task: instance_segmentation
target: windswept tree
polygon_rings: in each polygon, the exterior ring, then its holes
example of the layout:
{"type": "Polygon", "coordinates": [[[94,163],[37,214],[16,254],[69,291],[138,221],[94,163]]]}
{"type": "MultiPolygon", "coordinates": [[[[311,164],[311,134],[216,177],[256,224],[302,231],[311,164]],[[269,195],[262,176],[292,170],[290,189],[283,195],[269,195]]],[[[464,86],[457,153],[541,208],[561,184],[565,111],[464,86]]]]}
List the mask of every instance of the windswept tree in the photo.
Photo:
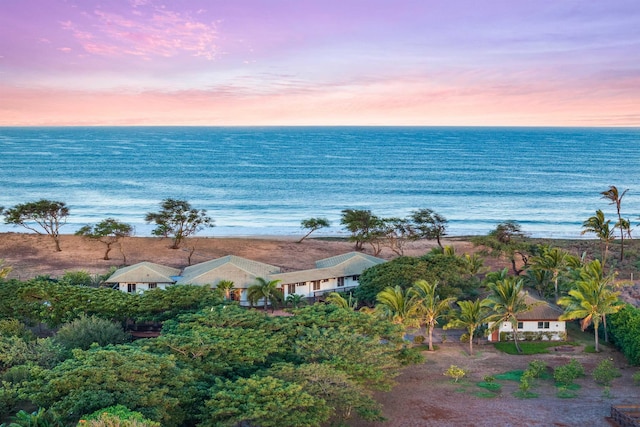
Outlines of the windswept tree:
{"type": "Polygon", "coordinates": [[[569,295],[560,299],[558,304],[565,307],[565,313],[560,316],[560,320],[581,319],[581,327],[583,331],[593,323],[595,336],[595,351],[599,353],[599,326],[602,321],[606,334],[606,316],[618,312],[624,305],[618,297],[620,292],[614,292],[611,286],[613,279],[613,275],[604,275],[602,266],[599,260],[594,260],[583,267],[580,280],[575,283],[575,288],[569,291],[569,295]]]}
{"type": "Polygon", "coordinates": [[[415,295],[416,301],[415,309],[421,323],[425,325],[427,330],[429,351],[433,351],[433,330],[440,320],[447,314],[456,298],[452,297],[441,299],[437,292],[437,281],[432,284],[424,280],[418,280],[410,290],[415,295]]]}
{"type": "Polygon", "coordinates": [[[414,239],[419,239],[436,240],[438,245],[442,248],[441,238],[447,235],[446,229],[448,222],[446,218],[430,209],[420,209],[411,213],[410,217],[412,230],[413,230],[412,237],[414,239]]]}
{"type": "Polygon", "coordinates": [[[41,200],[17,205],[10,209],[4,210],[5,222],[7,224],[19,225],[40,234],[44,234],[43,231],[51,237],[55,243],[56,251],[61,251],[59,236],[59,230],[66,222],[69,213],[69,209],[64,202],[41,199],[41,200]]]}
{"type": "Polygon", "coordinates": [[[301,220],[301,228],[309,231],[297,242],[300,243],[310,235],[314,232],[322,228],[330,227],[330,222],[328,219],[321,217],[305,219],[301,220]]]}
{"type": "Polygon", "coordinates": [[[282,293],[279,287],[281,280],[275,280],[269,281],[261,277],[256,277],[256,284],[251,286],[247,290],[247,294],[249,299],[252,303],[256,303],[263,299],[264,310],[267,311],[269,302],[271,305],[273,311],[275,308],[275,302],[282,300],[282,293]]]}
{"type": "Polygon", "coordinates": [[[164,237],[173,237],[172,249],[178,249],[183,240],[199,231],[205,227],[214,227],[213,220],[206,214],[206,210],[192,208],[188,201],[169,198],[162,201],[160,205],[162,209],[158,212],[150,212],[146,214],[145,219],[146,223],[155,223],[156,227],[152,232],[153,235],[164,237]]]}
{"type": "Polygon", "coordinates": [[[382,233],[385,244],[387,246],[395,253],[400,256],[404,256],[404,251],[405,243],[411,238],[412,234],[411,224],[409,220],[402,218],[392,217],[382,219],[382,233]]]}
{"type": "Polygon", "coordinates": [[[493,323],[493,328],[498,328],[500,323],[507,322],[511,324],[514,342],[518,354],[522,352],[518,343],[518,316],[523,313],[530,310],[530,306],[526,304],[525,297],[526,295],[523,290],[523,278],[508,277],[507,278],[488,283],[488,287],[491,292],[487,299],[487,306],[490,307],[493,313],[489,320],[493,323]]]}
{"type": "Polygon", "coordinates": [[[630,224],[628,220],[622,218],[621,211],[621,201],[624,196],[628,191],[628,189],[625,190],[620,194],[616,186],[611,185],[608,190],[601,192],[602,198],[609,200],[611,204],[616,206],[618,221],[615,225],[615,228],[619,228],[621,241],[620,259],[622,262],[624,255],[624,244],[625,232],[630,233],[630,224]]]}
{"type": "Polygon", "coordinates": [[[351,233],[350,240],[355,242],[355,250],[362,251],[365,243],[370,243],[380,237],[380,227],[381,219],[375,215],[369,210],[362,210],[346,209],[342,211],[341,224],[351,233]]]}
{"type": "Polygon", "coordinates": [[[108,218],[94,225],[87,225],[80,228],[75,234],[81,236],[96,240],[106,245],[104,260],[109,260],[109,254],[113,245],[125,237],[130,237],[133,233],[133,227],[129,224],[118,221],[112,218],[108,218]]]}
{"type": "Polygon", "coordinates": [[[602,210],[597,210],[595,215],[584,221],[582,226],[583,230],[581,234],[593,233],[600,240],[602,249],[602,266],[606,266],[606,261],[610,244],[615,238],[613,234],[615,230],[610,226],[611,221],[606,219],[602,210]]]}
{"type": "Polygon", "coordinates": [[[469,354],[473,356],[473,341],[475,333],[482,325],[488,322],[492,314],[491,310],[488,307],[488,301],[476,299],[475,301],[469,301],[469,300],[457,302],[459,309],[454,316],[444,327],[444,329],[457,328],[465,328],[469,336],[469,354]]]}
{"type": "Polygon", "coordinates": [[[531,246],[525,239],[527,235],[523,232],[519,223],[515,221],[510,220],[499,224],[486,236],[480,236],[472,238],[472,243],[477,246],[483,246],[488,249],[489,253],[494,256],[499,256],[503,255],[507,257],[510,263],[514,274],[519,275],[528,266],[531,250],[531,246]],[[521,267],[518,267],[518,262],[522,263],[521,267]]]}

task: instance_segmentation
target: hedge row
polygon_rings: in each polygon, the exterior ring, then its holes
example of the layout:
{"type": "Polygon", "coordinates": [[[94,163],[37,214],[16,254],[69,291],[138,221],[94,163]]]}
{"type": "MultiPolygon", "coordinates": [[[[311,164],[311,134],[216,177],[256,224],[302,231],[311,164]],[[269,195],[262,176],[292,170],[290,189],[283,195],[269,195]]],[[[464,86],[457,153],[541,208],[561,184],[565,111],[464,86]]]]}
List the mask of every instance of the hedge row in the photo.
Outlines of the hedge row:
{"type": "Polygon", "coordinates": [[[631,365],[640,365],[640,309],[636,308],[628,304],[616,314],[607,316],[607,321],[612,341],[625,356],[631,365]]]}

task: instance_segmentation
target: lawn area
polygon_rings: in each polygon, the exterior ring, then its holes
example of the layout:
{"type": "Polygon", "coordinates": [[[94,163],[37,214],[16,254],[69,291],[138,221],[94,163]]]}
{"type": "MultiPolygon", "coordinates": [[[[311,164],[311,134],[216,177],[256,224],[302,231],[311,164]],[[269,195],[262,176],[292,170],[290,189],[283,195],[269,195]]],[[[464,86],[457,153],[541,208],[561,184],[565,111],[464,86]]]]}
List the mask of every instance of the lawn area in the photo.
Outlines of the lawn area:
{"type": "Polygon", "coordinates": [[[550,341],[524,341],[518,343],[523,353],[518,353],[513,340],[508,342],[498,342],[493,345],[498,350],[511,355],[527,355],[544,354],[550,352],[549,348],[554,348],[560,346],[576,346],[580,344],[574,342],[550,341]]]}

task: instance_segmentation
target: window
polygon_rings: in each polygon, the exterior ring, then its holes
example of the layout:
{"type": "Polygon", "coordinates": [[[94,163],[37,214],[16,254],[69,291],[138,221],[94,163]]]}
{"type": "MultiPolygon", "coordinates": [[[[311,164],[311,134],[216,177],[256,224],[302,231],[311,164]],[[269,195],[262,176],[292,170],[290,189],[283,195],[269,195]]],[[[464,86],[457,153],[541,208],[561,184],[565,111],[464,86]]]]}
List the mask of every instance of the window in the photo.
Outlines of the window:
{"type": "Polygon", "coordinates": [[[127,292],[130,293],[135,293],[136,291],[136,284],[134,283],[128,283],[127,286],[127,292]]]}
{"type": "Polygon", "coordinates": [[[287,293],[290,294],[295,294],[296,290],[296,284],[290,284],[288,285],[287,286],[287,293]]]}
{"type": "Polygon", "coordinates": [[[148,289],[153,289],[157,288],[157,283],[149,283],[148,285],[148,289]]]}
{"type": "Polygon", "coordinates": [[[538,323],[538,329],[549,329],[550,326],[548,321],[545,322],[541,321],[539,322],[538,323]]]}
{"type": "Polygon", "coordinates": [[[352,278],[353,281],[359,281],[359,277],[361,276],[358,275],[353,275],[352,278]]]}
{"type": "Polygon", "coordinates": [[[517,325],[517,329],[523,329],[523,322],[518,322],[517,325]]]}
{"type": "Polygon", "coordinates": [[[318,280],[316,281],[311,282],[313,283],[313,290],[315,291],[320,290],[320,281],[318,280]]]}
{"type": "Polygon", "coordinates": [[[344,286],[344,279],[346,278],[342,277],[338,277],[337,280],[338,281],[337,286],[340,287],[344,286]]]}

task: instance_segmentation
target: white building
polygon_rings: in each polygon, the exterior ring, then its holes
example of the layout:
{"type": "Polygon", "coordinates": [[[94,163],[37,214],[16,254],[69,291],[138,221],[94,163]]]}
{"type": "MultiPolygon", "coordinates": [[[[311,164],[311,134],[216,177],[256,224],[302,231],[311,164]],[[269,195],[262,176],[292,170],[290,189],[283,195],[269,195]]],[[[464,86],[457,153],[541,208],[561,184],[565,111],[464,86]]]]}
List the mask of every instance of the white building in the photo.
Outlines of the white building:
{"type": "Polygon", "coordinates": [[[285,298],[289,295],[296,294],[315,299],[331,292],[352,289],[359,285],[360,276],[365,269],[384,262],[385,260],[358,252],[351,252],[317,261],[315,269],[275,274],[270,275],[270,280],[281,280],[281,289],[285,298]]]}
{"type": "Polygon", "coordinates": [[[221,280],[232,281],[234,285],[230,295],[231,299],[239,302],[243,305],[248,305],[247,289],[256,283],[256,279],[260,277],[268,281],[280,280],[279,286],[285,299],[288,295],[295,294],[312,299],[317,299],[330,292],[352,289],[358,286],[360,276],[365,269],[384,262],[386,260],[357,252],[351,252],[317,261],[314,269],[282,273],[279,267],[231,255],[186,267],[181,271],[177,269],[147,262],[140,263],[117,270],[105,283],[118,284],[119,289],[124,292],[140,292],[153,288],[164,289],[172,284],[208,286],[214,289],[221,280]]]}
{"type": "MultiPolygon", "coordinates": [[[[526,304],[531,306],[530,310],[521,314],[517,317],[518,321],[517,330],[519,340],[550,341],[562,341],[566,340],[566,322],[558,319],[563,314],[563,310],[557,306],[533,297],[527,294],[525,298],[526,304]]],[[[513,329],[510,322],[501,322],[498,328],[489,335],[488,340],[493,342],[513,340],[513,329]]],[[[489,323],[489,329],[492,329],[494,323],[489,323]]]]}
{"type": "Polygon", "coordinates": [[[116,270],[105,282],[113,285],[117,285],[119,290],[123,292],[133,293],[137,293],[156,288],[165,289],[176,282],[177,277],[180,273],[180,269],[165,266],[149,262],[142,262],[116,270]]]}

